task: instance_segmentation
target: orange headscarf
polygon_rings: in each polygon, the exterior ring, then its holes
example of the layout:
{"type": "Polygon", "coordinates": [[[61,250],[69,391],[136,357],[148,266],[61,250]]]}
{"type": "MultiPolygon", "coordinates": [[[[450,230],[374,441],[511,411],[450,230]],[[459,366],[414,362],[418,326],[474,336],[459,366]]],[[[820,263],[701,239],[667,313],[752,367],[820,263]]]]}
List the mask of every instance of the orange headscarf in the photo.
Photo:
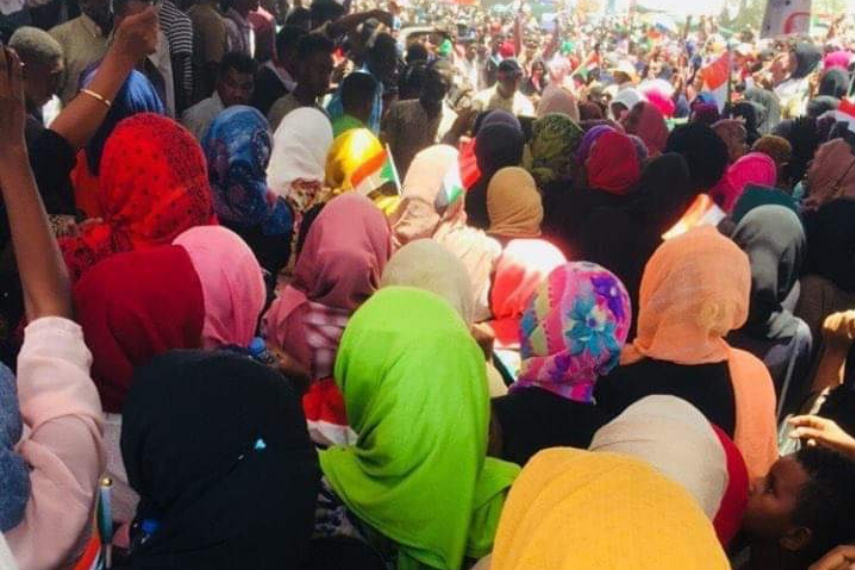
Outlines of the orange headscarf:
{"type": "Polygon", "coordinates": [[[728,332],[739,328],[746,322],[751,284],[750,264],[746,255],[730,240],[723,236],[714,227],[700,227],[663,243],[657,250],[645,268],[640,290],[638,330],[636,339],[624,348],[621,364],[631,364],[646,357],[687,365],[694,365],[728,361],[736,405],[736,426],[734,441],[744,455],[751,476],[764,476],[777,457],[775,421],[775,392],[768,370],[757,358],[748,353],[730,348],[724,338],[728,332]]]}

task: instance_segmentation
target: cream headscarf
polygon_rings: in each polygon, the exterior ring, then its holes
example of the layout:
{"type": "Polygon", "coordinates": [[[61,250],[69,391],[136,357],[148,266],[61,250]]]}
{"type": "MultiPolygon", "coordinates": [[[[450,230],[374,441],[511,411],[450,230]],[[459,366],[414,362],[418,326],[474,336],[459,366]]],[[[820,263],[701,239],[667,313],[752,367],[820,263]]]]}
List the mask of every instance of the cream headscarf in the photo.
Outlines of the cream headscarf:
{"type": "Polygon", "coordinates": [[[291,187],[296,181],[323,183],[325,179],[325,168],[328,150],[333,141],[332,127],[328,118],[319,110],[309,107],[302,107],[291,112],[284,118],[275,132],[271,159],[267,170],[268,184],[273,191],[284,198],[291,198],[291,187]]]}
{"type": "Polygon", "coordinates": [[[487,207],[490,226],[487,233],[497,236],[515,238],[534,238],[541,234],[541,224],[544,215],[541,198],[533,178],[526,170],[518,167],[509,167],[499,170],[492,178],[487,189],[487,207]]]}
{"type": "Polygon", "coordinates": [[[563,87],[554,83],[550,83],[546,88],[543,93],[536,112],[537,118],[541,118],[550,113],[560,113],[566,115],[575,122],[579,122],[579,109],[577,101],[575,97],[570,91],[563,87]]]}

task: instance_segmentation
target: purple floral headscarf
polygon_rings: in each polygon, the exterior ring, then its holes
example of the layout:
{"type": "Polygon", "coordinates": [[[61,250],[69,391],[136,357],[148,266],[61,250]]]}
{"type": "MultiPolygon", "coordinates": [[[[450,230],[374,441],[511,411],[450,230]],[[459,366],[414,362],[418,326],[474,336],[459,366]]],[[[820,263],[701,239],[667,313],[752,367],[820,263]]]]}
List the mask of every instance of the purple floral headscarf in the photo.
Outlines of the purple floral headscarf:
{"type": "Polygon", "coordinates": [[[619,279],[605,268],[589,262],[571,262],[554,269],[530,301],[520,321],[521,373],[512,390],[530,387],[538,387],[577,402],[590,403],[597,379],[617,366],[631,324],[631,307],[628,293],[619,279]]]}

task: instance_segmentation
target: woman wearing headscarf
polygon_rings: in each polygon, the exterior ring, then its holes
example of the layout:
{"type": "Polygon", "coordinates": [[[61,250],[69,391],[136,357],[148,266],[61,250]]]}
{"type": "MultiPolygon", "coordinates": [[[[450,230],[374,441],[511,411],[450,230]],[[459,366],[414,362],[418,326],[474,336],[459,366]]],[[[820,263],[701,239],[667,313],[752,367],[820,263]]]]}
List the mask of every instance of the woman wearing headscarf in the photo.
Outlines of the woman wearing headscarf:
{"type": "Polygon", "coordinates": [[[634,190],[641,173],[633,143],[625,134],[617,132],[605,132],[595,141],[585,162],[585,170],[588,189],[602,191],[615,196],[625,196],[634,190]]]}
{"type": "Polygon", "coordinates": [[[305,244],[297,259],[292,282],[283,289],[264,317],[264,326],[268,342],[275,350],[293,360],[311,381],[309,392],[304,398],[304,408],[313,440],[321,443],[345,443],[351,437],[341,396],[332,379],[332,370],[342,333],[352,313],[378,289],[382,272],[392,252],[389,226],[383,215],[368,198],[354,193],[347,193],[330,200],[310,227],[305,244]]]}
{"type": "Polygon", "coordinates": [[[816,119],[808,117],[798,117],[798,118],[781,122],[772,133],[788,140],[792,148],[792,158],[786,169],[787,188],[794,188],[802,181],[821,142],[818,132],[816,119]]]}
{"type": "Polygon", "coordinates": [[[739,158],[736,162],[729,166],[725,174],[717,186],[710,192],[710,196],[717,205],[726,213],[731,213],[736,203],[749,185],[774,186],[777,181],[777,164],[765,153],[751,152],[739,158]]]}
{"type": "Polygon", "coordinates": [[[805,182],[807,194],[804,205],[807,210],[815,210],[827,203],[838,198],[855,198],[855,155],[847,142],[841,139],[836,139],[820,145],[807,171],[805,182]]]}
{"type": "Polygon", "coordinates": [[[579,121],[599,120],[603,120],[605,116],[601,107],[592,101],[583,101],[579,103],[579,121]]]}
{"type": "Polygon", "coordinates": [[[485,230],[489,223],[486,206],[487,196],[487,188],[493,176],[502,168],[519,165],[522,160],[525,142],[522,130],[504,122],[492,122],[481,127],[476,136],[474,150],[480,175],[478,180],[465,194],[465,212],[468,218],[467,224],[475,228],[485,230]]]}
{"type": "Polygon", "coordinates": [[[101,160],[98,197],[103,220],[95,221],[81,230],[80,235],[61,239],[60,244],[72,281],[78,280],[89,268],[116,253],[143,250],[170,243],[185,230],[195,226],[216,223],[204,154],[190,133],[170,119],[150,113],[142,113],[122,121],[108,139],[101,160]]]}
{"type": "Polygon", "coordinates": [[[360,167],[364,166],[369,160],[382,155],[384,151],[383,146],[374,134],[368,129],[361,128],[347,131],[335,139],[328,152],[325,170],[327,187],[332,191],[333,195],[338,195],[348,191],[355,190],[366,197],[378,188],[359,185],[360,180],[354,180],[354,176],[359,174],[360,167]]]}
{"type": "Polygon", "coordinates": [[[725,143],[728,149],[729,161],[732,164],[745,155],[748,149],[747,138],[747,131],[744,122],[739,119],[724,119],[715,123],[712,127],[715,132],[725,143]]]}
{"type": "Polygon", "coordinates": [[[826,96],[835,98],[839,100],[847,96],[850,85],[850,77],[845,69],[836,68],[832,68],[825,71],[819,83],[818,96],[826,96]]]}
{"type": "Polygon", "coordinates": [[[492,453],[523,466],[537,452],[548,447],[567,446],[586,449],[595,432],[610,419],[593,401],[594,384],[617,365],[631,322],[631,308],[628,294],[620,281],[605,268],[586,262],[573,262],[560,265],[542,282],[528,302],[519,324],[518,332],[521,349],[521,371],[509,395],[493,400],[492,453]]]}
{"type": "Polygon", "coordinates": [[[822,52],[820,47],[808,42],[799,42],[793,46],[788,54],[782,55],[783,73],[786,78],[775,86],[774,90],[780,99],[784,116],[791,117],[797,117],[803,113],[809,90],[809,75],[815,71],[822,59],[822,52]]]}
{"type": "Polygon", "coordinates": [[[565,192],[570,182],[578,172],[577,164],[575,159],[578,146],[583,137],[583,131],[573,120],[564,114],[556,113],[551,113],[540,118],[534,122],[532,130],[532,138],[529,144],[529,164],[527,168],[534,178],[538,187],[546,192],[547,187],[553,192],[558,190],[553,184],[560,185],[565,192]]]}
{"type": "Polygon", "coordinates": [[[437,145],[420,152],[413,161],[402,185],[401,200],[396,210],[390,217],[393,241],[396,248],[418,239],[433,238],[445,246],[464,263],[470,273],[475,301],[475,323],[490,318],[489,299],[491,277],[495,269],[495,264],[502,250],[501,245],[481,231],[467,226],[457,150],[449,146],[437,145]]]}
{"type": "Polygon", "coordinates": [[[290,256],[293,224],[293,215],[287,203],[268,188],[266,172],[270,159],[272,143],[268,122],[264,116],[254,108],[238,105],[224,110],[211,124],[202,142],[207,161],[215,213],[222,224],[237,233],[252,249],[264,269],[274,277],[287,264],[290,256]]]}
{"type": "Polygon", "coordinates": [[[717,184],[726,170],[729,158],[727,146],[721,138],[708,126],[697,124],[689,124],[675,129],[669,136],[665,152],[679,154],[684,158],[689,169],[693,189],[702,192],[706,192],[717,184]]]}
{"type": "Polygon", "coordinates": [[[786,188],[786,168],[792,158],[792,147],[787,139],[774,135],[763,135],[751,146],[751,152],[758,152],[766,154],[776,163],[777,173],[776,187],[786,188]]]}
{"type": "Polygon", "coordinates": [[[239,236],[223,227],[210,226],[191,229],[177,237],[172,245],[115,255],[92,268],[75,286],[73,292],[75,312],[94,357],[92,373],[107,412],[120,412],[131,381],[134,368],[171,349],[188,348],[212,349],[232,345],[246,348],[255,336],[259,317],[265,303],[266,295],[261,269],[252,252],[239,236]]]}
{"type": "Polygon", "coordinates": [[[798,280],[807,251],[806,235],[800,219],[791,209],[775,205],[759,206],[747,213],[737,225],[731,237],[748,255],[751,266],[752,284],[747,324],[727,337],[729,343],[750,352],[764,361],[771,374],[784,409],[799,403],[810,363],[812,339],[809,327],[791,313],[799,297],[798,280]]]}
{"type": "Polygon", "coordinates": [[[698,410],[685,400],[667,395],[653,395],[642,399],[628,408],[620,415],[596,432],[590,445],[590,451],[614,453],[634,457],[646,462],[667,478],[679,484],[691,494],[713,524],[724,549],[739,529],[748,500],[749,480],[744,461],[732,442],[698,410]]]}
{"type": "Polygon", "coordinates": [[[759,125],[766,121],[765,113],[765,109],[762,105],[748,101],[742,101],[732,105],[731,115],[734,119],[741,120],[746,130],[746,142],[749,148],[761,137],[759,125]]]}
{"type": "Polygon", "coordinates": [[[638,459],[610,453],[597,453],[567,448],[544,450],[532,459],[519,476],[510,493],[501,519],[492,556],[478,565],[478,570],[527,570],[534,567],[544,570],[572,568],[616,568],[627,566],[639,570],[724,570],[730,567],[709,520],[686,490],[638,459]]]}
{"type": "Polygon", "coordinates": [[[771,134],[781,121],[781,110],[780,101],[773,91],[763,89],[755,87],[746,90],[744,96],[747,101],[760,105],[764,110],[763,116],[765,120],[759,121],[757,126],[760,133],[763,135],[771,134]]]}
{"type": "Polygon", "coordinates": [[[342,338],[335,367],[336,383],[342,390],[353,428],[360,434],[354,445],[332,447],[320,454],[324,489],[316,531],[327,536],[350,531],[375,546],[394,562],[389,566],[400,568],[460,569],[465,559],[477,558],[489,553],[506,491],[520,469],[515,465],[486,457],[489,417],[489,405],[483,355],[464,323],[447,303],[429,292],[403,287],[390,287],[380,290],[355,313],[342,338]]]}
{"type": "Polygon", "coordinates": [[[124,411],[121,446],[131,485],[141,496],[131,530],[131,548],[129,557],[117,567],[131,569],[183,569],[240,568],[277,569],[301,565],[307,553],[319,485],[318,457],[308,438],[297,392],[289,380],[245,356],[228,352],[174,351],[158,357],[137,371],[124,411]]]}
{"type": "MultiPolygon", "coordinates": [[[[100,165],[106,142],[121,121],[136,114],[145,113],[166,114],[165,108],[156,90],[146,76],[134,69],[125,81],[111,105],[104,120],[84,149],[79,150],[77,164],[71,175],[75,195],[74,199],[76,208],[82,211],[90,218],[97,218],[102,216],[99,198],[99,187],[100,165]]],[[[83,77],[83,86],[88,87],[92,82],[98,70],[97,66],[83,77]]]]}
{"type": "Polygon", "coordinates": [[[519,320],[530,298],[540,284],[553,269],[564,262],[565,258],[555,246],[539,238],[541,234],[540,226],[543,215],[541,200],[533,179],[524,169],[511,167],[500,170],[492,179],[488,191],[488,210],[490,225],[487,233],[502,245],[502,252],[496,263],[495,273],[490,291],[491,325],[499,346],[503,348],[517,348],[519,339],[519,320]]]}
{"type": "Polygon", "coordinates": [[[622,119],[622,124],[627,134],[639,136],[646,146],[650,156],[654,157],[658,156],[664,151],[669,134],[668,129],[661,111],[650,102],[640,102],[622,119]]]}
{"type": "Polygon", "coordinates": [[[751,477],[763,476],[777,458],[774,385],[763,363],[751,354],[730,347],[723,338],[730,331],[740,328],[747,320],[751,278],[748,257],[730,240],[711,227],[702,227],[687,232],[661,244],[646,266],[640,289],[638,333],[633,342],[624,348],[620,367],[596,384],[595,399],[610,413],[619,413],[638,400],[652,394],[670,394],[689,401],[731,437],[743,454],[751,477]]]}
{"type": "Polygon", "coordinates": [[[333,142],[333,132],[329,119],[323,112],[311,107],[303,107],[293,111],[284,118],[274,133],[272,156],[267,169],[268,185],[276,194],[284,198],[294,210],[295,220],[295,235],[299,230],[302,216],[317,203],[325,202],[328,198],[324,185],[326,162],[329,148],[333,142]]]}
{"type": "Polygon", "coordinates": [[[536,115],[539,119],[544,117],[549,114],[558,113],[566,116],[575,122],[579,120],[580,116],[579,106],[575,97],[571,92],[559,84],[551,83],[543,92],[542,96],[538,105],[536,115]]]}
{"type": "Polygon", "coordinates": [[[646,97],[634,88],[631,87],[620,90],[611,102],[609,106],[610,116],[613,120],[620,122],[638,103],[646,101],[646,97]]]}
{"type": "MultiPolygon", "coordinates": [[[[667,153],[650,162],[640,179],[638,195],[632,202],[614,207],[604,207],[594,210],[580,227],[580,256],[612,270],[627,288],[633,307],[637,307],[640,284],[646,263],[663,241],[663,235],[679,221],[698,195],[694,186],[685,160],[679,154],[667,153]]],[[[637,315],[632,320],[631,332],[635,330],[637,315]]]]}
{"type": "Polygon", "coordinates": [[[811,99],[807,105],[806,112],[808,117],[816,119],[820,119],[827,113],[838,110],[840,104],[840,100],[829,96],[821,95],[811,99]]]}

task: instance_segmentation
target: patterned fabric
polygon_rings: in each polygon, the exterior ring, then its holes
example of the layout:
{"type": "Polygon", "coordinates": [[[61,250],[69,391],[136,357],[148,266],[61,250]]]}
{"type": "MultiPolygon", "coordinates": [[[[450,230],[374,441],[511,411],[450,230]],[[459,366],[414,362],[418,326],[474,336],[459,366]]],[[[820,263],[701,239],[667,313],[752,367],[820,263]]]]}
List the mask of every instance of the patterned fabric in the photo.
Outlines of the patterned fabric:
{"type": "Polygon", "coordinates": [[[577,167],[575,159],[577,149],[583,137],[583,131],[574,121],[564,114],[551,113],[534,122],[532,139],[529,145],[531,153],[531,165],[529,169],[540,188],[550,182],[568,180],[574,177],[577,167]]]}
{"type": "Polygon", "coordinates": [[[207,160],[215,213],[221,220],[247,227],[260,226],[264,235],[284,235],[291,232],[293,219],[285,200],[277,196],[268,188],[266,180],[266,169],[270,160],[272,143],[271,135],[266,118],[256,109],[246,106],[232,106],[221,113],[211,125],[202,143],[207,160]]]}
{"type": "Polygon", "coordinates": [[[142,113],[121,122],[106,143],[102,160],[100,177],[102,222],[87,226],[80,236],[59,241],[72,280],[77,280],[88,269],[101,260],[116,253],[168,244],[190,226],[216,224],[203,152],[190,133],[170,119],[150,113],[142,113]]]}
{"type": "Polygon", "coordinates": [[[520,376],[513,389],[536,386],[577,402],[591,403],[595,381],[616,366],[631,323],[631,309],[629,296],[624,286],[616,276],[601,266],[586,262],[571,262],[556,268],[541,285],[529,304],[520,321],[522,367],[520,376]]]}
{"type": "Polygon", "coordinates": [[[0,531],[5,532],[14,528],[22,521],[30,494],[29,470],[23,458],[15,450],[15,446],[21,437],[23,425],[19,407],[15,378],[12,372],[5,366],[0,363],[0,487],[4,491],[0,495],[0,531]]]}
{"type": "Polygon", "coordinates": [[[179,83],[186,94],[190,94],[192,90],[192,81],[193,25],[189,17],[183,12],[170,0],[164,0],[160,5],[158,13],[160,26],[169,43],[170,52],[173,58],[177,56],[186,56],[182,64],[181,68],[173,70],[180,79],[179,83]]]}

